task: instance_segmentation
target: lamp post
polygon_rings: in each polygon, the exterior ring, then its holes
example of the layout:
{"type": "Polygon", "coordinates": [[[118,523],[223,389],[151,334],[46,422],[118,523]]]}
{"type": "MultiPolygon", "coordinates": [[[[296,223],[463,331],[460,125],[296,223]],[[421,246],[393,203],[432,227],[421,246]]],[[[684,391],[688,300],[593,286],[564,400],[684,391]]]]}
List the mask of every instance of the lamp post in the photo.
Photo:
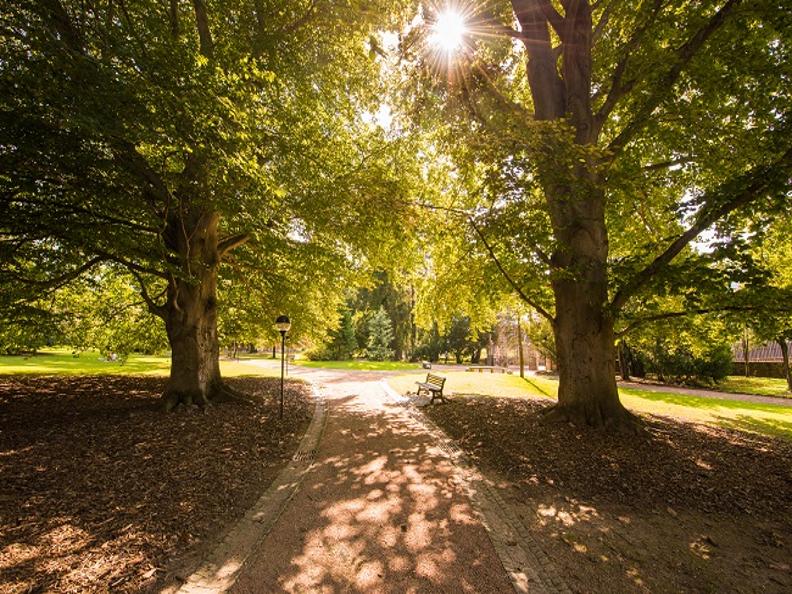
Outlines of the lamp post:
{"type": "Polygon", "coordinates": [[[287,315],[279,315],[275,322],[275,325],[282,337],[281,359],[281,372],[280,397],[279,418],[283,419],[284,401],[284,383],[285,361],[285,337],[291,326],[291,323],[287,315]]]}

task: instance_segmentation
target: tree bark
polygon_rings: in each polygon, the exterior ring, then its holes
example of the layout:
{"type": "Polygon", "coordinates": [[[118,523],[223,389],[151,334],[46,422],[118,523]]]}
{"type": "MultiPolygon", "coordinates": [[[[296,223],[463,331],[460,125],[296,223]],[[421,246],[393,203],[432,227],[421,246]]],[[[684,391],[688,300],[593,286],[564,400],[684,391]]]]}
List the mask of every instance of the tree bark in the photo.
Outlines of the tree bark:
{"type": "Polygon", "coordinates": [[[782,357],[782,366],[785,379],[786,379],[788,390],[792,393],[792,374],[790,371],[789,354],[788,341],[784,338],[782,338],[777,341],[781,349],[782,357]]]}
{"type": "Polygon", "coordinates": [[[164,315],[167,334],[171,349],[171,369],[169,381],[163,397],[165,409],[170,410],[180,404],[188,405],[197,404],[204,405],[224,391],[219,370],[219,346],[217,332],[217,271],[220,259],[218,248],[218,231],[219,215],[213,212],[200,211],[170,218],[165,235],[166,245],[175,253],[182,274],[171,279],[168,288],[164,315]]]}
{"type": "Polygon", "coordinates": [[[517,316],[517,335],[518,341],[519,361],[520,377],[523,378],[525,377],[525,373],[524,375],[525,368],[524,345],[519,313],[517,316]]]}
{"type": "Polygon", "coordinates": [[[630,351],[625,340],[619,340],[619,362],[620,374],[623,381],[630,381],[631,377],[630,360],[630,351]]]}
{"type": "Polygon", "coordinates": [[[553,327],[556,346],[556,359],[559,375],[558,404],[547,412],[547,419],[570,421],[596,427],[609,426],[620,428],[637,426],[636,419],[624,408],[619,399],[615,374],[613,320],[607,308],[607,285],[604,261],[581,253],[575,258],[576,264],[571,263],[566,268],[580,271],[577,278],[562,278],[553,283],[556,307],[556,315],[553,327]]]}

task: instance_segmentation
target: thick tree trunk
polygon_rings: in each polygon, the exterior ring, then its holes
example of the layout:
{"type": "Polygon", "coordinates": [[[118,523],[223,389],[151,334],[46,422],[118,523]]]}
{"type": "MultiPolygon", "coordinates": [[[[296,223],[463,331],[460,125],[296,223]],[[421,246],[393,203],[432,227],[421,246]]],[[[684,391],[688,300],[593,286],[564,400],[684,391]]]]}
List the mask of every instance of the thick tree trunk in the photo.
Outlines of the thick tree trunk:
{"type": "Polygon", "coordinates": [[[781,349],[783,366],[783,370],[784,376],[786,380],[789,392],[792,392],[792,373],[790,372],[789,353],[788,344],[786,338],[782,338],[777,341],[781,349]]]}
{"type": "Polygon", "coordinates": [[[547,415],[549,419],[567,420],[597,427],[604,426],[622,427],[635,425],[635,419],[621,404],[617,390],[614,357],[614,343],[613,322],[605,310],[590,299],[588,283],[569,281],[557,284],[555,288],[557,314],[554,329],[559,377],[558,403],[547,415]]]}
{"type": "Polygon", "coordinates": [[[201,212],[173,222],[166,235],[166,241],[177,254],[182,275],[174,278],[169,282],[165,319],[167,333],[172,352],[170,378],[163,398],[166,411],[180,404],[206,404],[223,390],[219,366],[219,346],[217,332],[217,303],[216,299],[217,271],[219,263],[218,240],[218,228],[219,216],[214,213],[201,212]]]}
{"type": "MultiPolygon", "coordinates": [[[[554,231],[561,247],[553,254],[554,263],[561,271],[552,283],[556,309],[553,327],[556,346],[556,361],[559,374],[558,403],[548,414],[548,418],[578,422],[597,427],[636,428],[637,420],[620,403],[616,382],[613,319],[609,309],[607,269],[608,243],[604,214],[604,197],[594,183],[581,182],[573,191],[563,186],[549,186],[547,194],[554,231]]],[[[580,168],[580,180],[585,179],[585,172],[580,168]]]]}

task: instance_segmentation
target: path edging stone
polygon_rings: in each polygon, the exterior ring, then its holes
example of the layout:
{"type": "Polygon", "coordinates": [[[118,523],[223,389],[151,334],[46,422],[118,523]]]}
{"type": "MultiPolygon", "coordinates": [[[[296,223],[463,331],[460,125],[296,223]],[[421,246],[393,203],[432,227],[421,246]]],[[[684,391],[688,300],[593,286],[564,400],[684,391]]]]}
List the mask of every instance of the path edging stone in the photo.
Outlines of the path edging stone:
{"type": "Polygon", "coordinates": [[[311,383],[315,403],[313,417],[293,457],[258,500],[226,534],[219,544],[208,554],[195,572],[186,578],[183,584],[175,590],[167,588],[162,592],[180,594],[204,594],[225,592],[234,584],[246,561],[257,545],[270,531],[296,492],[305,475],[314,466],[314,456],[326,424],[327,409],[324,397],[316,383],[311,383]]]}
{"type": "Polygon", "coordinates": [[[458,469],[465,488],[475,511],[479,516],[498,556],[516,592],[536,594],[572,594],[572,590],[558,572],[550,559],[511,506],[505,502],[497,490],[479,470],[463,450],[408,397],[399,394],[383,379],[382,386],[391,399],[407,408],[411,417],[434,437],[438,446],[458,469]]]}

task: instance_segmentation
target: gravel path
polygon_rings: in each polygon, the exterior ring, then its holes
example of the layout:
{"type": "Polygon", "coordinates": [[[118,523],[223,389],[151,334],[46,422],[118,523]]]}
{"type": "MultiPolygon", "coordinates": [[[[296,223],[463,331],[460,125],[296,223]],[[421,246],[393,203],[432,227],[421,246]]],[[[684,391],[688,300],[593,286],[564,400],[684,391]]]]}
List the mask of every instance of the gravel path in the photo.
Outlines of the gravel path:
{"type": "Polygon", "coordinates": [[[713,390],[680,387],[658,384],[654,384],[639,382],[631,382],[619,381],[618,386],[623,387],[653,392],[664,392],[691,395],[700,397],[767,404],[771,404],[783,406],[792,406],[792,399],[780,397],[764,396],[751,394],[731,393],[713,390]]]}
{"type": "Polygon", "coordinates": [[[415,419],[409,408],[394,401],[380,381],[383,374],[292,368],[292,376],[307,378],[321,385],[327,408],[327,424],[315,458],[315,466],[304,478],[298,492],[244,567],[232,591],[237,593],[270,592],[394,592],[513,592],[512,584],[478,515],[471,504],[458,468],[437,442],[436,437],[415,419]]]}

